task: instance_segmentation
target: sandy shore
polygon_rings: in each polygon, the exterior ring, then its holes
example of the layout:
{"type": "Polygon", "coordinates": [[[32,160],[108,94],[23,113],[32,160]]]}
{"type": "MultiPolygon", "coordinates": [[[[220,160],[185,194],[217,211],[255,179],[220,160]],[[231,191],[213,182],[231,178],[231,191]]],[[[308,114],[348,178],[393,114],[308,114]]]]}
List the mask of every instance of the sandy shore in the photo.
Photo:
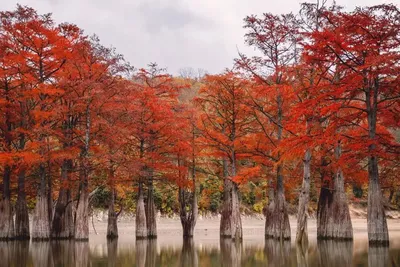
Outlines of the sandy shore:
{"type": "MultiPolygon", "coordinates": [[[[157,222],[158,224],[158,236],[157,243],[161,246],[181,247],[182,243],[182,231],[179,219],[163,218],[159,218],[157,222]]],[[[214,245],[219,239],[219,219],[216,217],[214,218],[199,219],[196,226],[194,239],[197,244],[205,245],[214,245]]],[[[243,230],[243,243],[250,245],[262,244],[264,241],[264,225],[265,221],[260,219],[249,217],[242,218],[243,230]]],[[[132,221],[118,222],[119,234],[118,244],[132,244],[135,240],[135,224],[133,219],[132,221]]],[[[368,246],[367,223],[366,219],[352,219],[354,234],[354,241],[355,245],[359,244],[364,246],[368,246]]],[[[95,228],[97,232],[97,236],[90,221],[90,244],[97,244],[104,243],[108,223],[104,222],[94,221],[95,228]]],[[[388,219],[388,225],[391,243],[390,246],[394,248],[400,248],[400,219],[388,219]]],[[[310,219],[308,225],[309,238],[311,244],[316,242],[316,219],[310,219]]],[[[292,237],[292,243],[294,241],[296,230],[296,219],[291,217],[290,221],[292,237]]]]}

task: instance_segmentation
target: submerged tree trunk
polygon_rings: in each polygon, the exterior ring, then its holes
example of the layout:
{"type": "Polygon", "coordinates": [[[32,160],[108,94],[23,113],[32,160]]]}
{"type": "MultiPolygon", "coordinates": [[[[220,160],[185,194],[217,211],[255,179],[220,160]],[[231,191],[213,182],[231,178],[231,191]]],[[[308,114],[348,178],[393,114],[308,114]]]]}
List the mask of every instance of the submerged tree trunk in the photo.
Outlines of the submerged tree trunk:
{"type": "Polygon", "coordinates": [[[68,177],[72,167],[72,160],[64,160],[61,169],[61,185],[56,205],[52,222],[51,233],[51,239],[68,239],[74,237],[74,228],[72,210],[72,203],[68,181],[68,177]]]}
{"type": "MultiPolygon", "coordinates": [[[[337,167],[333,182],[333,188],[328,184],[322,185],[317,212],[317,239],[332,239],[349,240],[353,239],[353,232],[349,209],[344,187],[344,180],[343,173],[340,167],[337,167]]],[[[339,141],[335,151],[336,157],[339,159],[341,152],[340,142],[339,141]]]]}
{"type": "Polygon", "coordinates": [[[232,189],[232,224],[231,222],[232,230],[231,237],[236,240],[241,240],[243,236],[242,229],[242,225],[240,211],[240,206],[239,191],[238,186],[237,184],[233,182],[232,189]]]}
{"type": "MultiPolygon", "coordinates": [[[[368,227],[368,235],[369,243],[375,245],[389,245],[389,237],[386,218],[383,203],[383,198],[379,182],[378,159],[376,152],[376,144],[372,143],[368,148],[369,153],[368,162],[368,172],[369,180],[367,217],[368,227]]],[[[375,78],[371,87],[367,78],[364,78],[366,90],[365,91],[368,126],[369,139],[374,142],[376,138],[376,129],[378,109],[378,95],[380,86],[378,77],[375,78]]]]}
{"type": "Polygon", "coordinates": [[[376,157],[370,157],[368,161],[369,163],[368,169],[369,175],[368,207],[367,209],[368,217],[367,216],[368,224],[368,236],[370,244],[379,245],[389,245],[389,237],[386,218],[385,213],[383,202],[383,198],[379,182],[378,173],[378,165],[376,157]]]}
{"type": "Polygon", "coordinates": [[[308,212],[308,206],[310,191],[310,170],[311,154],[308,149],[305,154],[303,163],[304,165],[303,182],[299,198],[299,204],[298,211],[297,222],[296,243],[300,244],[304,242],[307,243],[308,239],[307,220],[308,212]]]}
{"type": "Polygon", "coordinates": [[[232,229],[232,213],[231,209],[232,197],[231,193],[232,187],[232,181],[229,179],[228,174],[228,163],[226,159],[223,159],[223,174],[224,182],[223,201],[221,214],[220,225],[220,236],[223,237],[231,237],[232,229]]]}
{"type": "Polygon", "coordinates": [[[75,219],[75,239],[85,241],[89,239],[89,199],[88,186],[87,169],[83,166],[82,174],[80,190],[78,202],[75,219]]]}
{"type": "Polygon", "coordinates": [[[185,188],[179,188],[179,192],[180,214],[180,218],[183,230],[183,238],[189,238],[193,237],[194,228],[197,221],[198,212],[198,208],[196,188],[196,182],[195,167],[194,158],[191,169],[192,182],[193,182],[192,186],[192,190],[190,191],[185,188]]]}
{"type": "Polygon", "coordinates": [[[18,175],[18,195],[16,205],[16,210],[15,231],[15,235],[16,239],[25,240],[30,238],[29,223],[29,218],[26,198],[25,185],[25,170],[21,169],[18,175]]]}
{"type": "Polygon", "coordinates": [[[46,179],[46,172],[45,168],[42,163],[39,170],[40,174],[40,186],[38,192],[37,202],[35,207],[32,225],[32,239],[37,240],[45,240],[50,238],[50,229],[49,214],[48,199],[46,187],[47,186],[46,179]]]}
{"type": "Polygon", "coordinates": [[[275,198],[273,202],[271,203],[267,213],[268,217],[266,218],[265,233],[265,238],[274,238],[282,240],[287,240],[291,237],[289,220],[285,198],[283,184],[282,166],[278,164],[277,171],[277,188],[275,198]]]}
{"type": "Polygon", "coordinates": [[[143,186],[142,182],[139,182],[138,191],[137,201],[136,210],[136,217],[135,215],[136,221],[136,238],[139,239],[147,238],[147,231],[146,214],[144,201],[143,186]]]}
{"type": "Polygon", "coordinates": [[[153,175],[153,171],[149,169],[148,173],[148,177],[147,184],[148,188],[146,206],[146,218],[147,234],[148,238],[157,238],[157,234],[156,215],[156,209],[154,201],[154,194],[153,175]]]}
{"type": "Polygon", "coordinates": [[[89,238],[89,194],[88,190],[89,182],[89,156],[90,138],[91,120],[90,105],[89,101],[86,107],[86,119],[85,136],[84,145],[81,151],[80,181],[80,186],[79,197],[76,211],[74,224],[75,228],[75,239],[78,240],[87,241],[89,238]]]}
{"type": "Polygon", "coordinates": [[[7,164],[4,168],[3,177],[3,196],[0,202],[0,241],[4,240],[5,241],[14,239],[15,235],[14,226],[13,214],[12,210],[11,201],[10,187],[11,169],[7,164]]]}
{"type": "Polygon", "coordinates": [[[232,157],[229,163],[230,165],[228,169],[227,163],[228,162],[224,162],[224,172],[225,179],[224,190],[224,204],[222,213],[221,218],[221,234],[220,232],[221,237],[227,237],[238,240],[242,240],[242,225],[240,213],[240,203],[238,185],[233,181],[229,178],[236,176],[236,162],[234,153],[232,153],[232,157]],[[229,170],[226,172],[225,170],[229,170]]]}
{"type": "Polygon", "coordinates": [[[108,217],[107,234],[107,238],[109,239],[113,239],[118,238],[118,233],[117,220],[118,216],[116,212],[115,211],[115,202],[116,194],[115,190],[112,185],[111,192],[110,201],[108,209],[108,217]]]}
{"type": "Polygon", "coordinates": [[[186,238],[193,237],[194,228],[197,220],[197,216],[198,210],[196,192],[190,192],[185,189],[179,187],[180,216],[180,218],[183,230],[183,237],[186,238]]]}

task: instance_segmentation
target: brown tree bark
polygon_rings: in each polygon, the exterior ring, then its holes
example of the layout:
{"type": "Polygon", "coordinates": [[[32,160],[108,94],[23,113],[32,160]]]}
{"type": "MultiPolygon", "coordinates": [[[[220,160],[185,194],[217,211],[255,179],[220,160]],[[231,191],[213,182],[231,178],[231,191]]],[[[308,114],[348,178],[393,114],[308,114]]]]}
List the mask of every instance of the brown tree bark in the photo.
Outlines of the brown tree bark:
{"type": "Polygon", "coordinates": [[[304,242],[305,243],[309,242],[308,241],[307,219],[308,213],[308,206],[310,191],[310,170],[311,154],[308,149],[305,154],[303,162],[304,168],[303,178],[303,182],[299,197],[299,203],[297,219],[296,243],[300,244],[304,242]]]}
{"type": "Polygon", "coordinates": [[[139,186],[137,199],[136,212],[136,217],[135,215],[136,223],[136,239],[140,239],[147,238],[146,214],[144,200],[143,186],[142,182],[139,182],[139,186]]]}
{"type": "Polygon", "coordinates": [[[154,201],[154,194],[153,175],[153,171],[149,169],[148,173],[147,186],[148,187],[146,203],[146,217],[147,237],[150,238],[157,238],[157,232],[156,213],[156,209],[154,201]]]}
{"type": "Polygon", "coordinates": [[[87,241],[89,238],[89,201],[88,184],[86,171],[84,168],[82,176],[83,175],[81,182],[80,191],[78,202],[75,219],[75,236],[74,236],[76,240],[87,241]]]}
{"type": "MultiPolygon", "coordinates": [[[[383,198],[379,182],[378,159],[375,154],[376,148],[376,144],[371,144],[368,148],[370,154],[368,158],[368,174],[369,178],[368,201],[367,215],[368,229],[368,238],[370,244],[379,245],[389,245],[389,237],[385,212],[383,202],[383,198]]],[[[372,85],[369,84],[368,78],[365,78],[364,84],[366,88],[365,92],[368,127],[368,132],[370,140],[376,140],[376,130],[378,107],[378,94],[380,85],[378,78],[375,78],[372,85]]]]}
{"type": "Polygon", "coordinates": [[[274,238],[282,240],[287,240],[291,238],[289,219],[287,209],[284,192],[283,183],[282,166],[278,164],[277,171],[277,186],[275,198],[273,202],[271,203],[269,208],[267,212],[268,217],[266,218],[265,233],[265,238],[274,238]]]}
{"type": "Polygon", "coordinates": [[[107,239],[113,239],[118,238],[118,230],[117,223],[118,215],[115,211],[115,203],[116,193],[114,188],[112,186],[111,191],[110,201],[109,205],[108,210],[108,215],[107,234],[107,239]]]}
{"type": "Polygon", "coordinates": [[[15,231],[15,238],[21,240],[25,240],[30,239],[29,220],[28,210],[27,205],[25,187],[25,169],[21,169],[18,174],[18,195],[16,204],[16,208],[15,231]]]}
{"type": "Polygon", "coordinates": [[[46,187],[47,187],[46,176],[46,172],[45,168],[42,163],[39,168],[40,178],[40,184],[38,192],[37,201],[34,212],[32,224],[32,240],[46,240],[50,238],[50,227],[49,214],[48,199],[46,187]]]}
{"type": "MultiPolygon", "coordinates": [[[[344,187],[344,179],[342,171],[340,167],[338,167],[332,181],[333,185],[326,184],[322,186],[317,210],[317,239],[330,239],[349,240],[353,239],[353,232],[349,209],[344,187]]],[[[339,158],[341,154],[340,142],[339,141],[335,151],[336,157],[339,158]]]]}
{"type": "Polygon", "coordinates": [[[228,162],[224,160],[223,164],[224,166],[224,200],[222,212],[221,216],[220,231],[220,236],[226,238],[231,238],[237,240],[242,240],[242,225],[240,211],[240,202],[238,185],[233,181],[229,178],[236,176],[236,162],[234,153],[233,152],[228,167],[228,162]]]}
{"type": "Polygon", "coordinates": [[[227,159],[223,159],[223,176],[224,182],[223,201],[221,213],[220,226],[220,236],[224,238],[229,238],[231,237],[232,229],[232,213],[231,209],[232,197],[231,193],[232,187],[232,181],[229,179],[228,174],[228,164],[227,159]]]}
{"type": "Polygon", "coordinates": [[[5,241],[14,239],[15,235],[13,215],[11,203],[10,185],[11,171],[11,167],[7,165],[4,167],[3,178],[3,195],[0,201],[0,241],[5,241]]]}
{"type": "Polygon", "coordinates": [[[179,188],[179,192],[180,214],[180,218],[183,230],[183,235],[184,239],[193,237],[194,228],[196,224],[197,220],[198,212],[198,205],[197,201],[196,184],[195,166],[194,159],[191,168],[191,173],[193,185],[191,191],[185,188],[179,188]]]}
{"type": "Polygon", "coordinates": [[[51,227],[51,239],[66,239],[73,238],[74,234],[74,227],[72,211],[72,203],[68,181],[69,174],[72,168],[72,160],[64,160],[61,169],[61,185],[56,205],[52,222],[51,227]]]}

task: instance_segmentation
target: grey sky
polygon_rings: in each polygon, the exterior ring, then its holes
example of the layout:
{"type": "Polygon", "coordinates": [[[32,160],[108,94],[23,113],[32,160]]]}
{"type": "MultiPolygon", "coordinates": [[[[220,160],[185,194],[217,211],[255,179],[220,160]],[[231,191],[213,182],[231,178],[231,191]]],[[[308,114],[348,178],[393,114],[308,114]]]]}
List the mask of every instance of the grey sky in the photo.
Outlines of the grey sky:
{"type": "MultiPolygon", "coordinates": [[[[243,43],[244,30],[242,28],[242,20],[247,15],[267,12],[276,13],[284,13],[292,11],[297,11],[300,3],[307,0],[137,0],[1,0],[0,10],[13,10],[17,3],[30,6],[36,9],[41,13],[52,13],[56,22],[68,22],[76,24],[88,34],[97,34],[105,46],[113,45],[134,67],[143,67],[150,62],[156,62],[162,67],[167,67],[171,73],[176,74],[181,67],[203,68],[212,74],[232,65],[233,60],[237,55],[237,47],[241,51],[250,51],[243,43]]],[[[338,4],[352,9],[355,5],[371,5],[385,3],[393,3],[400,6],[400,0],[336,0],[338,4]]]]}

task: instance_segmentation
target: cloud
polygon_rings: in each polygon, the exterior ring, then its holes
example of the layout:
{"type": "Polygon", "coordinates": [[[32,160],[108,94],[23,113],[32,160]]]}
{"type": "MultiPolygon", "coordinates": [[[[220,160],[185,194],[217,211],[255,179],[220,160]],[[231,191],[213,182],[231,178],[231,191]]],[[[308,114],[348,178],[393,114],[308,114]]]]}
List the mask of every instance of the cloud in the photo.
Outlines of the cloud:
{"type": "MultiPolygon", "coordinates": [[[[17,3],[30,6],[37,9],[39,13],[46,13],[51,12],[56,22],[68,22],[76,24],[88,34],[97,34],[105,46],[112,46],[136,67],[144,67],[150,62],[156,62],[162,67],[167,67],[170,72],[177,74],[179,69],[183,67],[203,68],[211,73],[219,72],[233,64],[233,60],[237,55],[237,47],[241,52],[254,53],[253,49],[244,46],[244,38],[243,19],[246,15],[255,14],[261,14],[265,12],[284,13],[298,10],[299,4],[306,0],[288,0],[282,1],[260,0],[121,0],[1,0],[0,10],[11,10],[15,8],[17,3]]],[[[338,4],[352,8],[356,5],[372,5],[394,0],[336,0],[338,4]]],[[[394,1],[400,4],[400,0],[394,1]]]]}
{"type": "Polygon", "coordinates": [[[184,7],[182,4],[175,4],[167,3],[161,4],[154,1],[147,1],[141,3],[137,9],[137,13],[141,15],[145,25],[148,32],[153,33],[159,33],[160,30],[164,30],[173,31],[180,30],[189,27],[197,29],[204,29],[208,28],[211,29],[212,25],[212,21],[200,16],[189,9],[184,7]]]}

